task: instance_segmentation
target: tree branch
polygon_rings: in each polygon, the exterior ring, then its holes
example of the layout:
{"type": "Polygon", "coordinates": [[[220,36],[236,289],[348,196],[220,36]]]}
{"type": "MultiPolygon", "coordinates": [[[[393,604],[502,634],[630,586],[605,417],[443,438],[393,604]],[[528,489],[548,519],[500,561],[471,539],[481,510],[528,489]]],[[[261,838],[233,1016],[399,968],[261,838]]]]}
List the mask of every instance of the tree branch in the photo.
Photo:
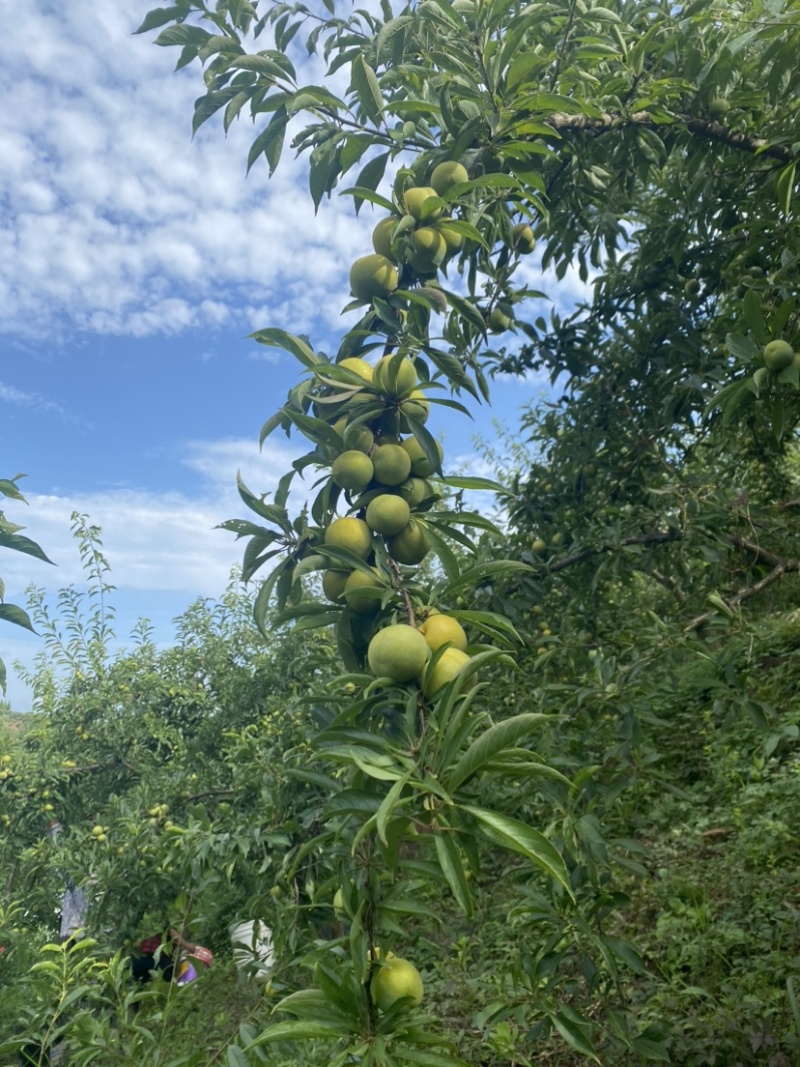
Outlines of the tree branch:
{"type": "Polygon", "coordinates": [[[182,799],[184,803],[194,802],[207,797],[232,796],[236,796],[236,790],[232,789],[218,789],[214,790],[208,790],[191,795],[182,799]]]}
{"type": "MultiPolygon", "coordinates": [[[[731,611],[738,607],[741,603],[758,595],[781,578],[786,574],[800,572],[800,560],[782,558],[735,534],[733,541],[737,546],[754,554],[759,561],[772,565],[772,570],[764,578],[740,591],[725,602],[731,611]]],[[[687,633],[697,629],[716,614],[716,610],[710,610],[697,617],[685,628],[687,633]]]]}
{"type": "MultiPolygon", "coordinates": [[[[684,125],[689,132],[711,141],[754,154],[759,154],[787,163],[791,162],[795,157],[788,145],[770,144],[767,140],[736,132],[712,121],[687,115],[675,114],[673,118],[673,125],[684,125]]],[[[662,130],[666,124],[662,122],[656,122],[647,110],[626,115],[604,114],[598,117],[557,113],[548,116],[545,121],[559,131],[570,130],[608,130],[614,128],[642,127],[662,130]]]]}
{"type": "Polygon", "coordinates": [[[556,563],[543,565],[545,570],[551,575],[603,552],[609,552],[617,549],[635,545],[660,544],[681,540],[683,535],[677,529],[663,532],[654,531],[649,533],[633,535],[624,539],[618,544],[606,544],[585,549],[564,558],[556,563]]]}

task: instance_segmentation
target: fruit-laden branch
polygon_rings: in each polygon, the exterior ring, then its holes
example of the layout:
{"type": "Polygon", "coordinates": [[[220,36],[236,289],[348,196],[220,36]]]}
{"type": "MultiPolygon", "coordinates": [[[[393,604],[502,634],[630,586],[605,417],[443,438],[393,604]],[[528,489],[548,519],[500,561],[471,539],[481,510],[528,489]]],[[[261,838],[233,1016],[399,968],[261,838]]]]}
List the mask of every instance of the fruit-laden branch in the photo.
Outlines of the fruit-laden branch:
{"type": "MultiPolygon", "coordinates": [[[[676,114],[673,121],[677,124],[682,124],[692,133],[712,141],[751,153],[770,157],[788,164],[795,157],[789,147],[781,144],[771,144],[763,138],[752,137],[729,129],[713,121],[691,116],[676,114]]],[[[634,126],[663,130],[665,123],[655,121],[649,112],[643,111],[627,115],[604,114],[598,117],[558,113],[548,116],[546,121],[558,131],[571,130],[608,130],[616,128],[622,129],[634,126]]]]}
{"type": "MultiPolygon", "coordinates": [[[[746,600],[758,595],[781,578],[786,574],[800,572],[800,560],[794,559],[788,559],[774,555],[756,544],[737,535],[732,539],[737,546],[754,554],[759,561],[771,565],[773,569],[765,577],[726,600],[727,607],[732,611],[746,600]]],[[[710,610],[695,618],[686,628],[686,632],[691,632],[697,629],[716,614],[716,610],[710,610]]]]}

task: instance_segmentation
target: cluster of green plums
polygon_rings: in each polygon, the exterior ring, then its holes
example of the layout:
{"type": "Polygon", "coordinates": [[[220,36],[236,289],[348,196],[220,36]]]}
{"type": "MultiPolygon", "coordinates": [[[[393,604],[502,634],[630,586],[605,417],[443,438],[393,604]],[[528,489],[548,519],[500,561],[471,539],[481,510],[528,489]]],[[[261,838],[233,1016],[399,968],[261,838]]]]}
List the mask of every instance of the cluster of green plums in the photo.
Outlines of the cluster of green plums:
{"type": "MultiPolygon", "coordinates": [[[[386,299],[399,287],[404,266],[409,267],[417,280],[424,281],[435,277],[439,269],[463,248],[465,237],[446,212],[446,204],[443,200],[453,189],[469,180],[468,172],[462,163],[450,160],[437,164],[430,177],[430,185],[406,187],[397,197],[397,212],[387,216],[379,221],[372,233],[373,253],[359,258],[353,263],[350,273],[350,284],[353,295],[360,301],[369,302],[376,298],[386,299]]],[[[523,255],[531,253],[536,245],[531,225],[520,221],[512,230],[512,244],[515,251],[523,255]]],[[[496,308],[489,313],[488,325],[495,332],[507,329],[511,321],[509,316],[496,308]]]]}
{"type": "MultiPolygon", "coordinates": [[[[413,359],[398,353],[385,355],[374,366],[364,359],[349,356],[335,366],[348,372],[347,382],[324,385],[315,399],[315,410],[328,421],[342,447],[329,450],[330,480],[350,506],[347,514],[332,519],[324,530],[324,545],[347,550],[365,563],[361,569],[333,561],[322,573],[322,591],[331,602],[345,604],[357,616],[377,616],[381,608],[398,599],[399,567],[420,565],[432,548],[421,517],[439,495],[431,479],[436,467],[414,434],[409,434],[410,424],[425,425],[431,408],[421,387],[413,359]]],[[[419,627],[407,621],[392,623],[373,633],[367,652],[368,665],[375,674],[401,684],[416,681],[428,696],[436,692],[468,661],[466,633],[456,620],[429,607],[419,627]],[[448,646],[431,666],[430,657],[443,645],[448,646]]],[[[439,466],[444,453],[436,444],[439,466]]]]}

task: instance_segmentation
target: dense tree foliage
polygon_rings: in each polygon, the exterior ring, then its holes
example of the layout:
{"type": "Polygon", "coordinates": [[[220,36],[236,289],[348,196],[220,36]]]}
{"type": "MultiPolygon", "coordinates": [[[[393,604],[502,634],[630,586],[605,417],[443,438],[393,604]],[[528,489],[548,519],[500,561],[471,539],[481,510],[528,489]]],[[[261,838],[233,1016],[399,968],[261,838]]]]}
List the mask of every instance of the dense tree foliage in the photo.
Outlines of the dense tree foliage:
{"type": "Polygon", "coordinates": [[[11,1049],[36,1037],[39,1061],[65,1026],[74,1063],[319,1062],[446,1067],[460,1063],[791,1063],[798,1049],[793,824],[800,714],[794,694],[798,395],[796,173],[798,3],[520,3],[507,0],[431,0],[372,11],[228,0],[181,0],[149,14],[140,28],[204,68],[194,128],[221,111],[225,128],[247,110],[257,123],[248,165],[278,166],[286,141],[308,155],[310,194],[317,208],[347,181],[357,210],[380,209],[372,249],[353,249],[351,326],[334,354],[267,325],[255,337],[296,357],[305,376],[261,431],[301,436],[309,446],[270,500],[240,485],[250,517],[224,523],[246,541],[244,579],[259,579],[252,604],[233,585],[219,605],[197,604],[181,619],[175,648],[157,651],[143,628],[132,652],[109,658],[106,567],[96,530],[78,518],[76,531],[93,592],[64,591],[55,616],[34,593],[31,615],[49,641],[35,678],[42,714],[20,740],[8,738],[0,802],[4,827],[6,973],[21,991],[5,1020],[11,1049]],[[236,999],[231,969],[217,965],[203,983],[220,1010],[199,1048],[193,993],[130,990],[119,944],[178,920],[226,955],[227,922],[258,916],[274,930],[276,960],[266,1000],[247,986],[236,999]],[[553,399],[530,410],[496,483],[450,476],[436,437],[436,410],[488,398],[492,375],[545,370],[554,384],[553,399]],[[44,940],[65,870],[96,880],[90,942],[49,951],[38,971],[24,975],[37,939],[44,940]],[[499,528],[468,507],[470,489],[494,490],[507,511],[499,528]],[[291,512],[293,477],[316,470],[320,489],[309,511],[291,512]],[[441,687],[432,680],[464,632],[462,669],[441,687]],[[303,45],[327,66],[328,84],[303,84],[303,45]],[[390,953],[413,964],[393,1004],[390,953]],[[585,296],[569,306],[558,296],[564,279],[583,281],[585,296]],[[443,649],[414,633],[449,626],[443,649]],[[65,824],[56,842],[41,833],[48,815],[65,824]],[[173,1020],[173,1050],[158,1037],[173,1020]]]}

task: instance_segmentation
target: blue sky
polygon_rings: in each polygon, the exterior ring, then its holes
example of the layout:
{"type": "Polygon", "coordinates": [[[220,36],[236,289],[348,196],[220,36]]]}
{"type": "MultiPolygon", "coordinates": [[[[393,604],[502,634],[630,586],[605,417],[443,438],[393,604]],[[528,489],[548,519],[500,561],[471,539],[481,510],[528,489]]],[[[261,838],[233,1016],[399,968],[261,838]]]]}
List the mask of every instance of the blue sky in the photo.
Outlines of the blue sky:
{"type": "MultiPolygon", "coordinates": [[[[325,201],[316,218],[306,185],[305,160],[286,155],[272,181],[258,164],[245,178],[245,159],[254,131],[246,118],[226,138],[213,119],[191,140],[192,103],[203,87],[196,67],[174,74],[175,50],[153,47],[153,35],[132,36],[153,0],[98,5],[95,0],[29,0],[0,7],[5,89],[0,125],[0,420],[4,477],[26,472],[22,487],[30,504],[5,509],[45,549],[57,567],[4,553],[0,566],[9,602],[22,603],[29,582],[45,587],[51,599],[59,588],[83,580],[70,530],[70,514],[76,509],[102,528],[117,604],[117,637],[123,643],[140,615],[152,619],[159,641],[171,640],[171,620],[197,597],[219,595],[242,547],[216,524],[245,513],[234,488],[237,468],[254,491],[269,491],[298,452],[296,443],[274,436],[259,454],[257,433],[299,375],[293,360],[246,339],[258,327],[275,326],[308,335],[317,348],[329,349],[353,319],[339,315],[349,297],[347,279],[351,260],[371,251],[370,232],[379,217],[367,210],[356,220],[349,196],[325,201]]],[[[542,393],[543,382],[496,382],[492,408],[472,406],[475,421],[438,411],[434,431],[442,433],[451,468],[480,469],[472,435],[494,440],[493,418],[513,428],[520,408],[542,393]]],[[[29,666],[42,642],[7,625],[0,630],[0,653],[9,665],[16,658],[29,666]]],[[[29,693],[9,669],[9,700],[20,711],[30,706],[29,693]]],[[[526,282],[556,294],[553,277],[542,279],[534,254],[526,265],[526,282]]],[[[568,302],[581,288],[570,274],[558,290],[559,303],[568,302]]]]}

